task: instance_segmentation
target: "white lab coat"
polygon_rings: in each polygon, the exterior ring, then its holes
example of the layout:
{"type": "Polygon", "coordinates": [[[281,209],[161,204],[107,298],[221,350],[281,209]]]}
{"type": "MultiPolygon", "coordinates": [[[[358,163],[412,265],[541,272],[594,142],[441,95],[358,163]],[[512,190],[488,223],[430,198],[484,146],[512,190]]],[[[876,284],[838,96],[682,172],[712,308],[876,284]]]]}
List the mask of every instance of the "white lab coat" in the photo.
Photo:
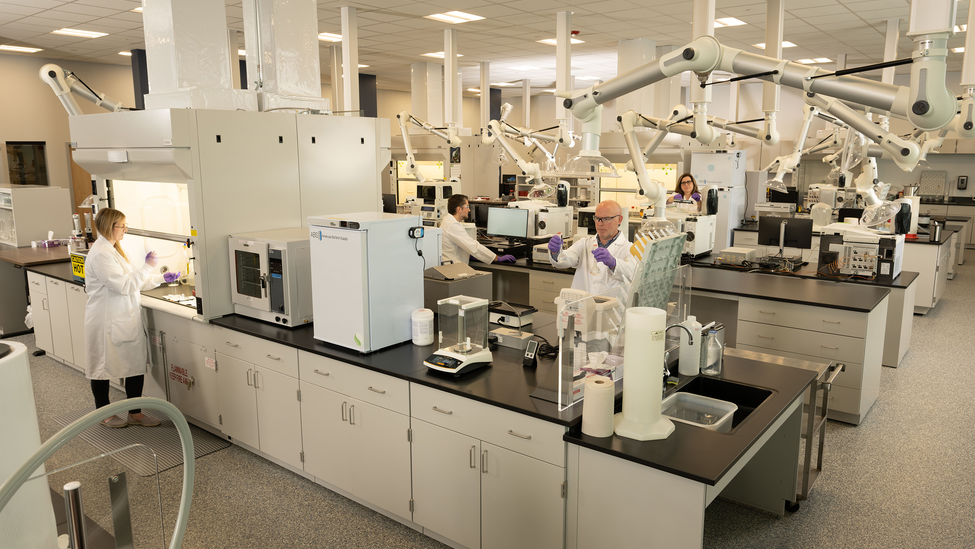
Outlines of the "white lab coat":
{"type": "Polygon", "coordinates": [[[469,264],[470,255],[485,263],[491,263],[495,260],[496,255],[469,235],[461,222],[457,221],[453,216],[448,214],[441,223],[441,228],[443,233],[442,246],[443,261],[445,262],[469,264]]]}
{"type": "Polygon", "coordinates": [[[163,280],[162,274],[151,274],[152,266],[145,264],[135,269],[118,253],[107,239],[101,235],[88,252],[85,262],[85,286],[88,299],[85,314],[85,338],[87,350],[85,369],[87,379],[115,379],[141,375],[146,372],[147,356],[146,336],[142,316],[140,291],[158,286],[163,280]]]}
{"type": "Polygon", "coordinates": [[[595,295],[605,295],[612,289],[632,282],[637,263],[635,258],[630,253],[630,245],[625,234],[621,233],[616,240],[607,248],[617,261],[616,267],[612,270],[604,264],[597,261],[591,252],[597,247],[598,235],[592,235],[578,240],[569,248],[560,252],[557,261],[553,261],[553,265],[557,268],[567,268],[572,267],[576,269],[573,279],[572,288],[588,292],[595,295]],[[595,270],[598,265],[598,275],[593,275],[589,270],[595,270]]]}

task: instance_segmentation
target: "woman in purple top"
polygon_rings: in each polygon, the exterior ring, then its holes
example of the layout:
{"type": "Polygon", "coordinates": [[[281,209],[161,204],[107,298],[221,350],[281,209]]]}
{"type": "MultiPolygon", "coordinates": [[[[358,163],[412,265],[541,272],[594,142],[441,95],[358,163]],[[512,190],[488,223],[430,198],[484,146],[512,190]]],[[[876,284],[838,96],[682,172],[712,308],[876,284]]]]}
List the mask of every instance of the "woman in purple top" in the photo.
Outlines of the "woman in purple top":
{"type": "Polygon", "coordinates": [[[671,203],[675,200],[683,200],[688,197],[696,202],[699,211],[701,208],[701,198],[695,178],[689,173],[684,173],[678,178],[678,182],[675,194],[668,198],[667,203],[671,203]]]}

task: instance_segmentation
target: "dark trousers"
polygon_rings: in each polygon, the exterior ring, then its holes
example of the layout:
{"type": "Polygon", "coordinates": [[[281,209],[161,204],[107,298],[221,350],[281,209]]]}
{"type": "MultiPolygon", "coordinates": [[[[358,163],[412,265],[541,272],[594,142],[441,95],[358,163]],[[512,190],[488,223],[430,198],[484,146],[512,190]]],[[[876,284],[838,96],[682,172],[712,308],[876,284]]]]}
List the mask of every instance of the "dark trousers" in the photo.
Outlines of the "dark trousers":
{"type": "MultiPolygon", "coordinates": [[[[95,402],[96,409],[106,406],[110,403],[109,396],[109,390],[110,384],[109,380],[101,380],[91,379],[91,386],[95,402]]],[[[124,384],[127,398],[134,398],[141,397],[144,384],[144,374],[126,378],[124,384]]],[[[130,414],[136,414],[141,413],[141,409],[128,410],[130,414]]]]}

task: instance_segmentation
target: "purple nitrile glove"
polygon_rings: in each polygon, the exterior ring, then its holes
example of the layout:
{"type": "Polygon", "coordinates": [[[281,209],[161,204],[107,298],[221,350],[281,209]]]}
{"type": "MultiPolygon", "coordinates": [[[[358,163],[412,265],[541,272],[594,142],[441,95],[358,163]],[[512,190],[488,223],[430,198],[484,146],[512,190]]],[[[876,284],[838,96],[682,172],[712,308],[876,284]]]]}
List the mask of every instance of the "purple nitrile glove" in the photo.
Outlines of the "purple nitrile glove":
{"type": "Polygon", "coordinates": [[[558,255],[561,251],[563,245],[563,241],[560,235],[556,234],[557,235],[552,236],[548,243],[548,248],[551,254],[558,255]]]}
{"type": "Polygon", "coordinates": [[[157,257],[155,251],[151,251],[146,255],[145,259],[145,263],[149,264],[150,266],[155,267],[157,263],[157,257]]]}
{"type": "Polygon", "coordinates": [[[517,260],[516,259],[513,255],[507,254],[508,255],[498,256],[496,260],[499,263],[513,263],[517,260]]]}
{"type": "Polygon", "coordinates": [[[163,274],[164,281],[167,283],[172,283],[178,280],[180,276],[181,272],[176,272],[174,273],[170,271],[163,274]]]}
{"type": "Polygon", "coordinates": [[[612,255],[606,248],[597,248],[592,252],[595,259],[599,262],[603,263],[609,267],[610,269],[614,269],[617,263],[616,259],[612,255]]]}

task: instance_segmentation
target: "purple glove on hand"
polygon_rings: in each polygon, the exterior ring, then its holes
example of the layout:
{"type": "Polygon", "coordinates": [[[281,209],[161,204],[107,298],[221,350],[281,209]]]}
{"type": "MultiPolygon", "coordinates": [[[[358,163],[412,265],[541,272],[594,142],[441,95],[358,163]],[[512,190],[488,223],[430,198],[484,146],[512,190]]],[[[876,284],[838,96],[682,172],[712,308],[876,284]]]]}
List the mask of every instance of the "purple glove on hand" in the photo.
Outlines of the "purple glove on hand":
{"type": "Polygon", "coordinates": [[[563,239],[557,234],[552,236],[548,243],[548,248],[551,254],[558,256],[557,255],[561,252],[563,244],[563,239]]]}
{"type": "Polygon", "coordinates": [[[163,273],[163,278],[166,283],[172,283],[178,280],[180,276],[181,272],[177,272],[173,273],[172,271],[163,273]]]}
{"type": "Polygon", "coordinates": [[[592,252],[594,257],[597,261],[607,265],[610,269],[614,269],[617,263],[616,259],[612,255],[606,248],[597,248],[592,252]]]}
{"type": "Polygon", "coordinates": [[[517,260],[516,259],[513,255],[507,254],[509,255],[498,256],[495,260],[499,263],[513,263],[517,260]]]}
{"type": "Polygon", "coordinates": [[[157,259],[156,255],[154,251],[150,251],[146,256],[145,259],[145,263],[149,264],[150,266],[155,267],[157,263],[157,259]]]}

